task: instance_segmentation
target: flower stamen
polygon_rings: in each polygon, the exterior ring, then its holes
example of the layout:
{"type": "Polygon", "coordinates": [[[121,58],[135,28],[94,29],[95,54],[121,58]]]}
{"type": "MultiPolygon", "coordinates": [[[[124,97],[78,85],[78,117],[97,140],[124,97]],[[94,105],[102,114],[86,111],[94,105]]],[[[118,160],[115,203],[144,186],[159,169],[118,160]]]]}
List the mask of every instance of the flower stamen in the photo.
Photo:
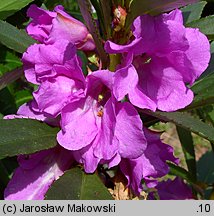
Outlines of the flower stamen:
{"type": "Polygon", "coordinates": [[[99,117],[102,117],[103,115],[103,108],[101,107],[97,113],[98,118],[99,117]]]}

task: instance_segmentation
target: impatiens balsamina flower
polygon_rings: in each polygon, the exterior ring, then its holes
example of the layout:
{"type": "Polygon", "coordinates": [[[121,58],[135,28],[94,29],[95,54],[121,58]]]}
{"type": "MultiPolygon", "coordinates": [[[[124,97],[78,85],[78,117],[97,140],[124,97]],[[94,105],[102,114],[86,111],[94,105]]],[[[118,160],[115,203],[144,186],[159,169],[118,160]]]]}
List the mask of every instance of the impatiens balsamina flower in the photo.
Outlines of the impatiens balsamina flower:
{"type": "Polygon", "coordinates": [[[78,49],[85,50],[95,50],[95,45],[91,35],[84,24],[77,20],[72,17],[65,12],[63,6],[59,5],[55,7],[54,11],[52,12],[39,8],[35,5],[31,5],[28,10],[27,14],[32,20],[27,27],[27,33],[35,39],[42,43],[51,44],[62,39],[67,40],[72,43],[75,44],[78,49]]]}
{"type": "Polygon", "coordinates": [[[197,29],[183,27],[183,20],[181,11],[177,9],[168,14],[164,14],[154,17],[147,15],[139,16],[134,22],[132,28],[135,39],[126,45],[119,45],[109,41],[106,42],[105,47],[106,51],[110,53],[123,53],[123,62],[117,70],[114,76],[114,84],[113,91],[117,100],[121,100],[128,94],[129,99],[132,104],[139,107],[154,110],[158,109],[164,111],[174,111],[178,109],[183,108],[191,103],[193,99],[193,92],[185,86],[186,83],[192,84],[201,74],[207,68],[210,57],[210,47],[208,39],[197,29]]]}
{"type": "Polygon", "coordinates": [[[105,70],[106,71],[96,71],[86,77],[86,82],[87,82],[85,91],[78,99],[74,99],[71,103],[69,103],[62,109],[61,116],[61,126],[62,130],[58,133],[57,139],[60,145],[67,149],[74,151],[74,156],[79,162],[84,164],[86,172],[94,172],[99,162],[112,161],[111,164],[117,165],[122,157],[134,159],[142,155],[146,148],[147,142],[143,132],[142,123],[140,118],[136,110],[130,103],[126,102],[123,103],[117,102],[111,93],[112,77],[113,74],[109,71],[105,70]]]}
{"type": "Polygon", "coordinates": [[[128,102],[117,102],[111,93],[113,73],[107,70],[104,71],[96,71],[86,77],[87,86],[85,94],[77,100],[65,106],[62,110],[61,130],[58,134],[57,139],[60,145],[65,148],[73,151],[73,156],[78,162],[83,163],[86,172],[94,172],[97,167],[98,163],[104,163],[108,164],[109,168],[120,164],[121,170],[128,179],[128,184],[137,195],[142,191],[141,180],[143,178],[149,187],[154,187],[158,182],[153,179],[166,175],[169,170],[166,160],[176,163],[179,161],[173,157],[173,149],[160,141],[159,135],[142,127],[142,123],[138,114],[134,107],[128,102]]]}

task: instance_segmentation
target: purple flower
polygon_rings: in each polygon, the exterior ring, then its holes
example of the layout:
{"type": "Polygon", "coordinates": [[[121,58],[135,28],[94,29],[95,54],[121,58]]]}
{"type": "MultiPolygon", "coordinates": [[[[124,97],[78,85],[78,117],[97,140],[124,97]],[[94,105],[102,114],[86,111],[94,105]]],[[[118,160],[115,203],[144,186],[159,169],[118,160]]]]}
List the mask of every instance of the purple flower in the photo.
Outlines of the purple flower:
{"type": "Polygon", "coordinates": [[[24,64],[24,70],[27,80],[35,84],[39,85],[38,89],[33,94],[39,110],[39,112],[48,114],[51,116],[55,117],[60,114],[61,110],[72,97],[74,95],[78,94],[78,92],[85,88],[85,79],[83,73],[81,69],[81,63],[76,54],[76,49],[74,45],[69,42],[65,40],[61,40],[51,45],[37,44],[33,45],[29,47],[27,51],[23,55],[22,60],[24,64]]]}
{"type": "Polygon", "coordinates": [[[168,14],[164,14],[154,17],[147,15],[139,16],[133,23],[132,29],[135,39],[126,45],[119,45],[109,41],[106,42],[105,49],[110,53],[123,53],[123,62],[117,70],[114,76],[114,86],[113,90],[115,97],[119,100],[123,99],[128,93],[130,102],[136,106],[153,110],[157,109],[164,111],[172,111],[183,108],[192,102],[193,98],[193,92],[185,86],[186,83],[192,84],[201,74],[207,68],[210,57],[210,47],[208,39],[198,29],[188,28],[184,28],[183,23],[182,14],[180,10],[175,10],[168,14]]]}
{"type": "MultiPolygon", "coordinates": [[[[178,200],[193,199],[193,195],[190,187],[186,184],[185,184],[183,180],[178,177],[177,177],[173,180],[168,179],[170,180],[160,182],[156,187],[160,200],[178,200]]],[[[153,196],[152,197],[154,200],[153,196]]]]}
{"type": "Polygon", "coordinates": [[[74,151],[74,158],[79,162],[84,164],[86,172],[94,172],[99,162],[111,161],[111,165],[116,165],[120,162],[120,158],[136,158],[143,154],[147,143],[143,131],[141,119],[133,106],[127,102],[121,103],[117,102],[111,94],[112,80],[113,73],[106,70],[104,71],[97,71],[87,76],[86,81],[87,82],[85,91],[79,99],[73,101],[63,108],[61,114],[62,117],[61,122],[61,130],[58,134],[57,139],[60,145],[67,149],[74,151]]]}
{"type": "Polygon", "coordinates": [[[27,15],[33,19],[27,27],[27,33],[35,39],[42,43],[49,44],[55,43],[60,40],[67,40],[72,43],[75,44],[78,49],[85,50],[91,50],[95,49],[94,42],[91,35],[88,31],[85,25],[79,21],[75,19],[66,13],[61,5],[55,7],[54,12],[52,12],[39,8],[35,5],[31,5],[28,10],[27,15]]]}
{"type": "Polygon", "coordinates": [[[161,142],[158,132],[153,132],[147,129],[144,129],[144,133],[147,140],[147,147],[143,154],[139,157],[135,159],[122,159],[120,166],[121,170],[127,178],[128,182],[128,186],[130,186],[135,194],[139,195],[142,190],[142,186],[141,182],[142,178],[148,187],[155,187],[158,183],[156,179],[160,177],[164,176],[169,172],[169,168],[165,161],[170,161],[178,164],[178,160],[173,155],[173,148],[161,142]]]}

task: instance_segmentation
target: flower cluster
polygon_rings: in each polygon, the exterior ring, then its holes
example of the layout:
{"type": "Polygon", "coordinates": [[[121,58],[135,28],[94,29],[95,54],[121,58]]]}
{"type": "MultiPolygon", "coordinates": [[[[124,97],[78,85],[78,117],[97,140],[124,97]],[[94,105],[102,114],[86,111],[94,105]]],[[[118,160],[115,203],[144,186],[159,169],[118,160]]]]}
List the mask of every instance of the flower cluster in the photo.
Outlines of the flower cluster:
{"type": "Polygon", "coordinates": [[[159,134],[144,127],[137,109],[149,109],[153,111],[157,109],[164,111],[173,111],[184,107],[191,103],[193,96],[192,91],[186,87],[187,83],[192,84],[208,66],[210,56],[208,39],[197,29],[185,28],[183,24],[181,11],[177,10],[154,17],[147,15],[140,16],[134,22],[132,28],[133,36],[127,44],[120,45],[110,41],[105,42],[105,48],[108,53],[121,53],[121,60],[114,73],[106,69],[94,71],[84,77],[81,60],[77,54],[77,49],[86,52],[91,51],[96,52],[96,48],[91,35],[84,24],[73,18],[64,11],[62,6],[58,6],[51,12],[31,5],[27,15],[33,19],[27,27],[27,33],[40,43],[30,46],[24,54],[22,58],[25,76],[28,81],[38,86],[37,90],[33,94],[33,100],[19,108],[17,115],[8,116],[5,118],[30,118],[39,120],[51,125],[61,127],[57,137],[58,144],[55,148],[43,151],[30,155],[20,155],[18,159],[20,166],[15,172],[5,191],[5,199],[43,199],[50,185],[63,174],[65,170],[69,169],[75,161],[83,165],[85,172],[92,173],[96,170],[99,164],[107,164],[109,168],[118,166],[127,179],[129,186],[137,196],[142,190],[141,180],[143,179],[147,187],[156,187],[158,183],[157,179],[167,174],[169,170],[166,160],[177,164],[179,162],[173,155],[173,148],[161,142],[159,134]]]}

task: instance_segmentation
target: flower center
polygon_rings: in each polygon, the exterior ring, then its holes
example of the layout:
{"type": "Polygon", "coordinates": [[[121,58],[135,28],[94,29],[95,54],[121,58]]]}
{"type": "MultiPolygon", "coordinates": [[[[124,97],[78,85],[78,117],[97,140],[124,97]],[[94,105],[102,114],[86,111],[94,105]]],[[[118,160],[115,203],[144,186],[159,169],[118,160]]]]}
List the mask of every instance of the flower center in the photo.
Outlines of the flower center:
{"type": "Polygon", "coordinates": [[[145,53],[144,52],[141,56],[141,60],[143,63],[144,64],[149,64],[151,62],[152,58],[148,55],[145,53]]]}
{"type": "Polygon", "coordinates": [[[97,106],[98,104],[98,110],[97,115],[98,117],[102,117],[103,115],[103,106],[104,94],[102,93],[98,95],[98,99],[97,102],[98,100],[97,106]]]}
{"type": "Polygon", "coordinates": [[[136,68],[136,69],[140,69],[142,67],[151,63],[152,59],[150,56],[144,53],[145,54],[140,55],[135,57],[133,63],[136,68]]]}
{"type": "Polygon", "coordinates": [[[104,108],[106,103],[109,99],[111,97],[111,93],[107,87],[103,85],[103,86],[100,87],[102,88],[97,89],[97,94],[95,98],[96,102],[96,114],[98,117],[102,117],[104,113],[104,108]]]}
{"type": "Polygon", "coordinates": [[[144,64],[149,64],[151,62],[152,58],[150,57],[145,56],[145,58],[143,58],[144,62],[144,64]]]}
{"type": "Polygon", "coordinates": [[[104,98],[105,97],[101,94],[99,94],[98,97],[98,103],[100,103],[104,98]]]}

